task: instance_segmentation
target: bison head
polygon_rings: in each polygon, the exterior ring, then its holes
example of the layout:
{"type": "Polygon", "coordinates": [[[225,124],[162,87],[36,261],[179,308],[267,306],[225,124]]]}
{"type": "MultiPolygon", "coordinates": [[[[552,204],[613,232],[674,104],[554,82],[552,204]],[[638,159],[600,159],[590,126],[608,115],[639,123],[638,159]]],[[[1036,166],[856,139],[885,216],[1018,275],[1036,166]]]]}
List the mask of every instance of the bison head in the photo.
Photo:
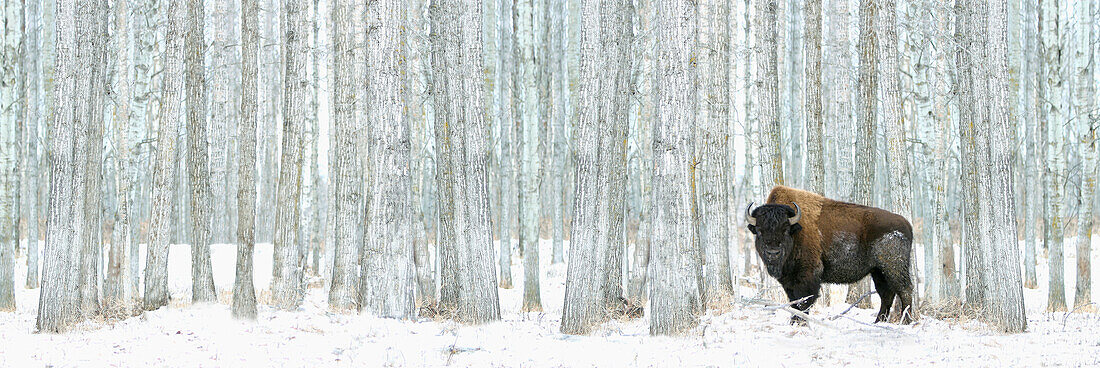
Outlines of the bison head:
{"type": "Polygon", "coordinates": [[[755,244],[756,250],[772,276],[778,278],[781,274],[785,262],[792,251],[794,244],[793,235],[800,231],[802,227],[799,223],[801,216],[801,210],[795,202],[793,207],[785,205],[769,204],[754,209],[751,203],[747,210],[748,229],[756,236],[755,244]]]}

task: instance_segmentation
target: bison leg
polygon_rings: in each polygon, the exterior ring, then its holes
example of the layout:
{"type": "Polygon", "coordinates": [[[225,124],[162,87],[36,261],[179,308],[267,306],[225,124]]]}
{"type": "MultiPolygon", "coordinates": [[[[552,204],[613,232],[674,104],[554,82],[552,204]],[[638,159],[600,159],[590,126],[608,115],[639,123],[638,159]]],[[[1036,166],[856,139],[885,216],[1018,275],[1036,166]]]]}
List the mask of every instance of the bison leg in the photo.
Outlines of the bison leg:
{"type": "Polygon", "coordinates": [[[875,323],[881,322],[888,319],[889,313],[895,297],[895,292],[891,285],[881,270],[876,269],[871,272],[871,276],[875,285],[876,293],[880,296],[881,304],[880,309],[876,317],[875,323]]]}
{"type": "MultiPolygon", "coordinates": [[[[791,306],[800,311],[805,312],[811,307],[818,298],[820,293],[820,283],[807,283],[807,284],[784,286],[784,289],[790,301],[795,303],[791,306]]],[[[792,316],[791,320],[791,324],[799,324],[803,325],[807,322],[802,318],[798,316],[792,316]]]]}
{"type": "Polygon", "coordinates": [[[906,271],[905,273],[896,275],[887,273],[887,279],[890,284],[892,289],[896,290],[899,303],[894,309],[893,314],[890,319],[891,322],[905,324],[911,324],[914,313],[912,309],[912,284],[906,271]]]}

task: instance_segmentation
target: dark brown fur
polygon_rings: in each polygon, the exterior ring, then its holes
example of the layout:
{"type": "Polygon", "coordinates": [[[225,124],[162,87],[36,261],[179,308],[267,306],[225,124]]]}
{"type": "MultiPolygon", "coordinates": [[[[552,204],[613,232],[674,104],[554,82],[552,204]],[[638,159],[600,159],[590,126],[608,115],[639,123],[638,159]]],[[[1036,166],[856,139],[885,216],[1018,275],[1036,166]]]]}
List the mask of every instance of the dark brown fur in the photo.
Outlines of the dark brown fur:
{"type": "MultiPolygon", "coordinates": [[[[781,283],[791,301],[810,297],[794,307],[806,311],[817,298],[822,283],[847,284],[858,282],[870,273],[882,302],[876,322],[886,319],[896,296],[900,299],[894,316],[901,316],[902,323],[910,323],[912,284],[910,278],[910,255],[913,237],[911,225],[904,217],[881,209],[832,200],[813,193],[778,185],[771,192],[766,204],[794,207],[796,202],[801,211],[800,229],[785,229],[788,233],[792,230],[793,245],[782,263],[781,272],[777,275],[769,271],[781,283]]],[[[749,227],[757,236],[758,254],[761,248],[761,232],[777,230],[749,227]]],[[[776,211],[776,206],[761,206],[771,208],[776,211]]]]}

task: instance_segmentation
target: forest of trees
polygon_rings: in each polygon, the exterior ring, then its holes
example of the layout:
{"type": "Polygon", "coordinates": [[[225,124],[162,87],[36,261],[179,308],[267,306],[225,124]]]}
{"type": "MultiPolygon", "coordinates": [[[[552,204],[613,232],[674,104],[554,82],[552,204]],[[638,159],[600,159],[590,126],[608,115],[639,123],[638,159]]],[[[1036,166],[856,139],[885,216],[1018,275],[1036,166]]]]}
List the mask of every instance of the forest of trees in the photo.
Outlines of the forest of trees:
{"type": "MultiPolygon", "coordinates": [[[[501,319],[499,288],[523,287],[523,312],[563,302],[561,332],[584,335],[610,319],[645,313],[653,335],[677,335],[695,327],[703,313],[766,297],[780,303],[775,281],[761,271],[743,215],[750,202],[761,203],[772,186],[787,185],[901,214],[914,225],[918,313],[930,318],[968,312],[1004,332],[1025,331],[1024,288],[1048,290],[1047,311],[1095,311],[1091,293],[1091,245],[1099,208],[1098,173],[1100,6],[1096,0],[698,0],[373,0],[5,0],[0,92],[0,311],[15,311],[15,288],[40,289],[36,331],[57,333],[93,316],[123,318],[164,307],[174,298],[167,285],[170,244],[191,245],[192,303],[217,303],[210,247],[237,247],[236,283],[231,291],[233,317],[256,320],[258,302],[283,310],[299,309],[309,288],[323,287],[330,309],[394,318],[440,317],[474,325],[501,319]],[[545,300],[540,289],[540,256],[566,268],[564,300],[545,300]],[[272,285],[253,285],[254,247],[268,242],[274,246],[272,285]],[[1036,266],[1049,259],[1048,285],[1040,285],[1036,266]],[[1076,270],[1064,270],[1066,247],[1074,247],[1076,270]],[[1072,301],[1066,296],[1066,272],[1077,279],[1072,301]],[[16,280],[15,261],[26,260],[26,280],[16,280]],[[516,260],[522,260],[522,278],[511,275],[516,260]],[[540,239],[546,239],[551,254],[540,254],[540,239]],[[759,295],[737,295],[744,285],[759,295]]],[[[826,289],[855,303],[871,286],[866,282],[826,289]]]]}

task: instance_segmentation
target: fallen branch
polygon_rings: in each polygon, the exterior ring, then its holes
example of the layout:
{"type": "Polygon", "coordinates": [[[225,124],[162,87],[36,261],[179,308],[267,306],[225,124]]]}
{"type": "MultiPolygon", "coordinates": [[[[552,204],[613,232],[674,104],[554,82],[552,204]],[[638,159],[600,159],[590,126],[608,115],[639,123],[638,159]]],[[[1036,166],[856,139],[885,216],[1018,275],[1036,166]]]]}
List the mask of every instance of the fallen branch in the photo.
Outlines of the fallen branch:
{"type": "Polygon", "coordinates": [[[1090,302],[1089,303],[1083,304],[1075,307],[1075,308],[1068,312],[1064,314],[1062,324],[1062,330],[1064,333],[1065,329],[1066,323],[1068,320],[1068,316],[1074,313],[1081,308],[1093,305],[1096,303],[1090,302]]]}
{"type": "Polygon", "coordinates": [[[863,301],[866,298],[873,294],[878,293],[875,290],[871,290],[861,296],[856,302],[852,303],[849,307],[839,314],[833,316],[828,319],[830,320],[834,320],[844,315],[853,309],[857,305],[863,301]]]}
{"type": "Polygon", "coordinates": [[[803,298],[787,304],[781,304],[770,300],[760,299],[743,299],[744,302],[751,304],[759,304],[764,305],[764,310],[782,310],[792,314],[794,316],[802,318],[805,321],[814,323],[835,330],[841,330],[841,329],[826,322],[811,316],[804,312],[790,306],[807,298],[803,298]]]}
{"type": "Polygon", "coordinates": [[[809,299],[812,296],[807,296],[785,304],[766,306],[763,308],[766,310],[776,310],[781,309],[784,307],[791,307],[796,304],[800,303],[809,299]]]}

